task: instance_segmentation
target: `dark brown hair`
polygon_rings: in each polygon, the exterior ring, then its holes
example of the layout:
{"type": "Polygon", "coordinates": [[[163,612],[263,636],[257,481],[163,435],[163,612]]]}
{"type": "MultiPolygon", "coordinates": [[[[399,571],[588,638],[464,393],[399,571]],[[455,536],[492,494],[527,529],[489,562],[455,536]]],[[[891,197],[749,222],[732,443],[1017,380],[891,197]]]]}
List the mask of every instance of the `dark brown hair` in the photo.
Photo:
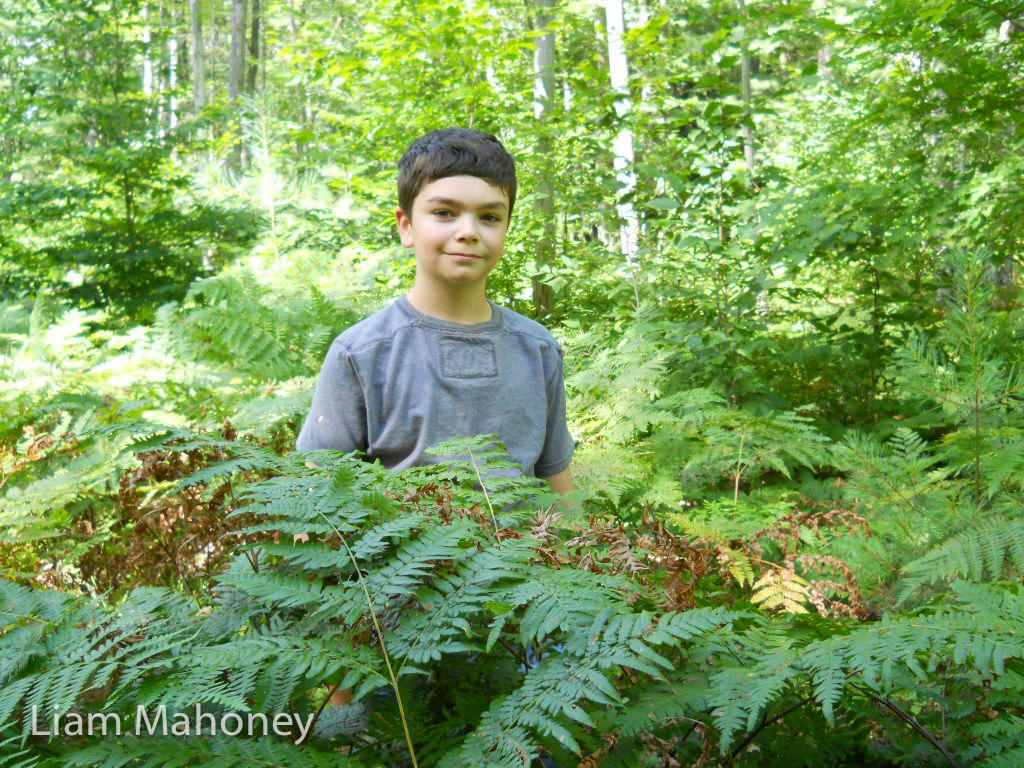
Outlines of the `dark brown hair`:
{"type": "Polygon", "coordinates": [[[428,132],[414,141],[399,160],[398,186],[399,206],[411,218],[413,202],[423,186],[441,178],[458,175],[476,176],[502,189],[508,195],[510,216],[515,203],[517,186],[514,160],[495,136],[479,130],[459,127],[452,127],[428,132]]]}

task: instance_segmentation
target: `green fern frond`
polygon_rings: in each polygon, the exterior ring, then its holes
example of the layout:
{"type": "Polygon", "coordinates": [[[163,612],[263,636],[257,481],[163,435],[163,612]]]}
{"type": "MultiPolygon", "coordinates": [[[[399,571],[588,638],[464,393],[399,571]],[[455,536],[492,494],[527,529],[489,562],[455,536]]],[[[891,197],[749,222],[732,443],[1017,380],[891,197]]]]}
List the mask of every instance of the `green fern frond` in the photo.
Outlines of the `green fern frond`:
{"type": "Polygon", "coordinates": [[[437,573],[431,585],[420,589],[416,595],[416,601],[425,608],[425,612],[402,624],[393,635],[393,651],[404,658],[403,665],[409,661],[415,664],[439,659],[443,653],[460,652],[469,648],[462,640],[474,639],[475,635],[471,620],[483,613],[494,600],[495,587],[505,581],[523,574],[536,545],[528,540],[510,539],[484,549],[470,552],[470,557],[457,563],[455,571],[451,573],[437,573]]]}
{"type": "MultiPolygon", "coordinates": [[[[473,538],[473,533],[480,530],[477,525],[469,521],[458,521],[449,526],[436,526],[428,529],[420,536],[410,541],[388,562],[374,571],[366,578],[367,587],[372,597],[381,604],[390,600],[413,595],[436,566],[446,561],[458,561],[470,554],[470,550],[463,548],[462,543],[473,538]]],[[[349,608],[343,614],[347,623],[352,623],[364,614],[367,608],[360,597],[349,601],[349,608]]]]}
{"type": "Polygon", "coordinates": [[[63,758],[64,764],[70,768],[165,768],[170,765],[201,765],[205,768],[237,768],[242,765],[263,768],[278,768],[283,765],[292,768],[364,768],[365,764],[355,758],[344,755],[335,750],[323,751],[269,738],[250,739],[218,735],[207,738],[157,737],[132,738],[128,737],[114,738],[79,749],[71,748],[63,758]]]}
{"type": "Polygon", "coordinates": [[[905,600],[923,585],[960,578],[976,581],[997,580],[1012,567],[1019,572],[1024,570],[1024,520],[997,518],[982,519],[969,529],[951,537],[925,555],[907,564],[902,571],[905,579],[900,595],[900,601],[905,600]]]}
{"type": "Polygon", "coordinates": [[[1012,765],[1020,765],[1024,754],[1024,716],[1011,714],[1007,714],[975,725],[971,728],[972,735],[978,740],[978,744],[973,746],[963,754],[964,759],[985,767],[1006,768],[1012,765]]]}

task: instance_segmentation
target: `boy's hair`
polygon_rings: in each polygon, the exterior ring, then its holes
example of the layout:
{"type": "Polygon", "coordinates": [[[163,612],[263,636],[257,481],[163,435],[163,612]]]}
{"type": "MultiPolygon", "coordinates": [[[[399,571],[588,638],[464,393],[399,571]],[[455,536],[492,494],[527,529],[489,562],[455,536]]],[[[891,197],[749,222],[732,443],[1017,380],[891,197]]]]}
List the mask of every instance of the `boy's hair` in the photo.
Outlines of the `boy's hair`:
{"type": "Polygon", "coordinates": [[[495,136],[479,130],[459,127],[432,130],[414,141],[400,159],[398,179],[399,207],[411,218],[413,202],[423,186],[441,178],[458,175],[467,175],[479,177],[500,188],[508,195],[510,216],[515,203],[517,186],[514,160],[495,136]]]}

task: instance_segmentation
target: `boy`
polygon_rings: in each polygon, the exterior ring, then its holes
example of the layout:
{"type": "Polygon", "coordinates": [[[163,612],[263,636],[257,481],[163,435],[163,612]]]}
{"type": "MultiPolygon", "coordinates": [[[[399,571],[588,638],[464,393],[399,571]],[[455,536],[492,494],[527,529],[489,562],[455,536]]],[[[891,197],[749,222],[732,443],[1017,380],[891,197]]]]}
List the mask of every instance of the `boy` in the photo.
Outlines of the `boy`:
{"type": "Polygon", "coordinates": [[[494,136],[474,129],[451,128],[429,132],[412,143],[399,162],[399,207],[395,213],[403,245],[416,251],[415,287],[388,307],[345,331],[332,344],[321,371],[310,410],[297,441],[297,449],[360,450],[393,470],[440,460],[425,453],[426,449],[453,437],[497,433],[512,460],[520,464],[525,474],[546,478],[554,492],[565,493],[574,489],[570,465],[575,446],[566,426],[562,349],[544,326],[485,299],[486,278],[502,256],[516,193],[514,160],[494,136]]]}

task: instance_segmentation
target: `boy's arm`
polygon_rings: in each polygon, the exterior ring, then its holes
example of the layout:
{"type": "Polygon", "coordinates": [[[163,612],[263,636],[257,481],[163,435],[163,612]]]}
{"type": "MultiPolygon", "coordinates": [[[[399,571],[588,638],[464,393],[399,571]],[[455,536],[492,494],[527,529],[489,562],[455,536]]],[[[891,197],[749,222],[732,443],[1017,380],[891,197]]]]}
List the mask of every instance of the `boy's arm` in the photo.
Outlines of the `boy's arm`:
{"type": "Polygon", "coordinates": [[[332,449],[347,452],[367,449],[367,411],[363,388],[350,355],[340,340],[335,340],[327,354],[317,382],[311,407],[298,437],[296,445],[297,450],[332,449]]]}
{"type": "MultiPolygon", "coordinates": [[[[348,453],[354,450],[366,450],[366,405],[361,385],[350,358],[342,345],[336,339],[328,352],[318,378],[311,407],[296,442],[296,450],[333,449],[348,453]]],[[[294,534],[293,542],[309,542],[309,534],[294,534]]],[[[305,465],[310,468],[319,468],[316,463],[309,461],[305,465]]]]}
{"type": "Polygon", "coordinates": [[[570,467],[566,467],[565,469],[558,473],[545,478],[549,484],[553,492],[561,494],[569,493],[575,490],[575,485],[570,467]]]}
{"type": "Polygon", "coordinates": [[[564,380],[564,362],[562,347],[556,341],[553,347],[557,354],[551,365],[552,372],[547,382],[547,402],[546,429],[544,445],[535,467],[535,473],[540,477],[546,479],[553,492],[560,494],[570,493],[576,489],[571,470],[571,459],[575,449],[574,441],[568,429],[566,418],[566,400],[564,380]],[[557,469],[553,474],[547,474],[557,469]]]}

